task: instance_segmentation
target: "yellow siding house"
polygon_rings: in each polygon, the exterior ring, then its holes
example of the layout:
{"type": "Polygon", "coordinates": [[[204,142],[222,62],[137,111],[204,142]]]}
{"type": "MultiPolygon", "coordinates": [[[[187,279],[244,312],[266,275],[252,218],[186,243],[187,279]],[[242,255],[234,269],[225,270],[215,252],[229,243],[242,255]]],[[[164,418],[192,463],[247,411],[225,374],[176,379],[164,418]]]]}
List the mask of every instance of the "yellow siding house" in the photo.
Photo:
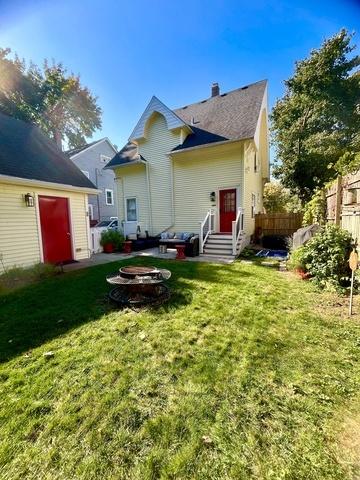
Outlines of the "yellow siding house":
{"type": "Polygon", "coordinates": [[[263,209],[263,184],[269,177],[269,156],[267,114],[267,81],[261,81],[226,93],[220,93],[218,84],[213,84],[210,97],[199,102],[172,110],[154,96],[150,101],[130,136],[129,141],[109,163],[106,168],[114,169],[116,178],[119,218],[122,222],[126,235],[146,231],[153,236],[170,232],[186,232],[199,235],[200,254],[235,257],[249,241],[255,229],[254,215],[263,209]]]}
{"type": "Polygon", "coordinates": [[[58,148],[54,143],[42,134],[38,128],[0,113],[0,271],[16,266],[26,267],[40,262],[65,263],[90,257],[89,240],[88,195],[99,192],[87,178],[58,148]]]}

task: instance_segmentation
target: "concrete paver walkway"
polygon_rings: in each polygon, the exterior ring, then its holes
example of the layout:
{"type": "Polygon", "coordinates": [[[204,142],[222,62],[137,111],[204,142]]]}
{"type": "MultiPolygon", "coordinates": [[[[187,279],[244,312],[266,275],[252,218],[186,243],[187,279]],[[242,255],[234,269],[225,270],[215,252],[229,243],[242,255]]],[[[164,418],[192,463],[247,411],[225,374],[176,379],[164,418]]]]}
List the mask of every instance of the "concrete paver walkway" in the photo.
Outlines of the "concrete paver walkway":
{"type": "MultiPolygon", "coordinates": [[[[131,254],[117,253],[108,254],[104,253],[100,253],[94,254],[88,259],[81,260],[78,262],[66,265],[63,267],[64,271],[71,271],[107,263],[129,259],[134,257],[141,256],[175,260],[176,256],[176,249],[168,249],[167,253],[163,254],[159,254],[159,248],[153,248],[136,252],[132,252],[131,254]]],[[[186,260],[178,260],[181,261],[186,261],[205,262],[227,264],[233,263],[233,259],[224,258],[222,257],[199,256],[195,257],[186,257],[186,260]]]]}

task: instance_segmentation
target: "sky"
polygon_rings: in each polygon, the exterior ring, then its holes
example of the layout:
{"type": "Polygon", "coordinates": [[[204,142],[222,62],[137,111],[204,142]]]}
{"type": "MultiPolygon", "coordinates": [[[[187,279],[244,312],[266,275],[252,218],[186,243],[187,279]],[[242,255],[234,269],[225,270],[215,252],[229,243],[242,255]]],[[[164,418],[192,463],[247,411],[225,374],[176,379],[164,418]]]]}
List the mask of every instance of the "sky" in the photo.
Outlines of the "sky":
{"type": "Polygon", "coordinates": [[[266,78],[269,82],[269,107],[284,93],[283,81],[291,76],[296,61],[306,57],[313,48],[318,48],[325,38],[333,35],[344,27],[354,33],[354,43],[359,45],[355,51],[360,54],[360,0],[230,0],[226,1],[216,0],[130,0],[0,0],[0,47],[9,47],[21,57],[39,64],[46,58],[60,61],[73,73],[80,74],[81,80],[97,97],[103,112],[103,129],[95,133],[93,140],[107,135],[118,147],[123,146],[153,94],[172,109],[210,97],[211,82],[218,82],[222,93],[266,78]]]}

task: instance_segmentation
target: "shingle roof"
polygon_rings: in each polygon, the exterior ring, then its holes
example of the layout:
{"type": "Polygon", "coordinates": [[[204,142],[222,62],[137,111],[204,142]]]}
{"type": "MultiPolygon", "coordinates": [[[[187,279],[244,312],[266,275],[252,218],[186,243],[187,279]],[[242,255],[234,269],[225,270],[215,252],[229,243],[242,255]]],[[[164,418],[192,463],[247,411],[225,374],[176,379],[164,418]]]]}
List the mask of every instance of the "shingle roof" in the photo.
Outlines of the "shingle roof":
{"type": "Polygon", "coordinates": [[[134,143],[128,142],[111,160],[106,166],[105,168],[110,168],[117,165],[122,165],[135,162],[141,160],[146,161],[142,156],[138,154],[137,147],[134,143]]]}
{"type": "Polygon", "coordinates": [[[0,113],[0,174],[3,175],[55,183],[93,189],[97,188],[93,184],[58,147],[55,143],[40,131],[38,127],[24,122],[0,113]]]}
{"type": "MultiPolygon", "coordinates": [[[[263,80],[217,96],[173,110],[174,113],[190,127],[193,133],[187,136],[183,144],[176,147],[172,151],[177,151],[193,147],[230,140],[240,140],[254,137],[267,82],[263,80]]],[[[123,149],[118,152],[108,164],[106,168],[129,163],[138,159],[136,145],[128,142],[123,149]]]]}
{"type": "Polygon", "coordinates": [[[190,105],[174,110],[174,112],[188,124],[194,132],[188,136],[183,144],[178,146],[173,150],[178,150],[219,141],[252,138],[254,136],[267,81],[263,80],[258,82],[190,105]]]}
{"type": "Polygon", "coordinates": [[[102,138],[100,139],[83,145],[83,146],[65,151],[64,153],[68,155],[70,157],[81,152],[86,149],[104,140],[104,138],[102,138]]]}

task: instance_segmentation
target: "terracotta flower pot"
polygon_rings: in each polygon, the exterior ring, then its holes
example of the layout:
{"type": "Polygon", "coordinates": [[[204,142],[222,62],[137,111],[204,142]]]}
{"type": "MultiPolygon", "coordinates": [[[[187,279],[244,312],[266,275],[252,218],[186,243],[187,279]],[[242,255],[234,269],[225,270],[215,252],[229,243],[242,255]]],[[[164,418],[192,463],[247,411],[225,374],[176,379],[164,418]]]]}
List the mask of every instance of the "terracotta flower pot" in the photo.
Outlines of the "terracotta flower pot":
{"type": "Polygon", "coordinates": [[[104,245],[103,248],[104,253],[113,253],[114,251],[114,245],[112,243],[108,243],[104,245]]]}

